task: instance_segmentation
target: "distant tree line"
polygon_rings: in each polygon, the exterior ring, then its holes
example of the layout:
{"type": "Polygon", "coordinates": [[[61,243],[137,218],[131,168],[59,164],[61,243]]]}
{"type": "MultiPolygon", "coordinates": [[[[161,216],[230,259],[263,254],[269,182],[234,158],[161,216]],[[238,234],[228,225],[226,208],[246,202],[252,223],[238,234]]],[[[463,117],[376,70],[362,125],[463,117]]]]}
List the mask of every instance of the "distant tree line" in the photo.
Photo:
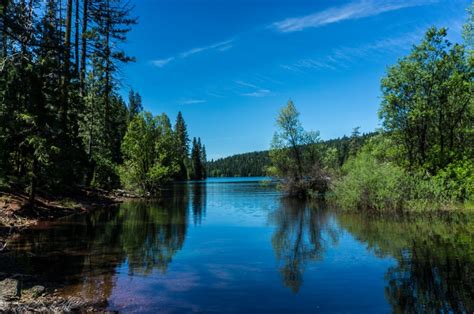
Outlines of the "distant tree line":
{"type": "Polygon", "coordinates": [[[141,96],[136,92],[130,91],[128,103],[119,95],[120,66],[135,60],[119,47],[126,41],[128,32],[137,21],[131,14],[132,8],[126,0],[7,0],[0,3],[0,187],[26,188],[32,203],[38,189],[50,191],[63,191],[73,189],[79,185],[92,186],[111,189],[138,180],[129,178],[131,174],[143,175],[142,171],[151,171],[145,176],[160,179],[153,183],[148,182],[140,187],[150,192],[155,191],[158,186],[171,179],[187,179],[192,171],[192,164],[189,160],[188,141],[182,116],[178,116],[176,128],[172,129],[167,116],[152,117],[147,113],[142,113],[141,96]],[[150,159],[143,159],[144,164],[136,165],[137,160],[130,147],[142,140],[154,147],[142,147],[136,154],[151,150],[155,156],[150,159]]]}
{"type": "MultiPolygon", "coordinates": [[[[210,177],[243,177],[268,176],[268,169],[271,164],[271,159],[268,151],[259,151],[255,152],[245,153],[209,161],[207,165],[207,171],[210,177]]],[[[341,167],[350,156],[354,156],[368,139],[376,135],[376,132],[365,133],[361,134],[357,126],[350,136],[344,136],[339,138],[323,141],[315,144],[330,150],[335,154],[334,167],[341,167]]]]}
{"type": "Polygon", "coordinates": [[[263,151],[259,152],[253,152],[235,155],[210,161],[207,166],[207,171],[210,177],[242,177],[265,176],[265,169],[270,163],[268,151],[263,151]]]}

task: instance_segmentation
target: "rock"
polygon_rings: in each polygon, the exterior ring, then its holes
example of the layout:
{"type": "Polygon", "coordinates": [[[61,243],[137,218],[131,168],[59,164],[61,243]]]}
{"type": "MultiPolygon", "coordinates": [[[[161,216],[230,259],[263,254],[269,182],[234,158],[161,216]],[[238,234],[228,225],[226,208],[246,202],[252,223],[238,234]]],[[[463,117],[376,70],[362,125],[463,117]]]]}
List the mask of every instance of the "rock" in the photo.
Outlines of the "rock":
{"type": "Polygon", "coordinates": [[[11,202],[8,207],[9,210],[12,211],[19,211],[22,207],[22,205],[16,202],[11,202]]]}
{"type": "Polygon", "coordinates": [[[39,285],[35,285],[37,286],[34,286],[30,289],[29,290],[32,295],[36,297],[40,296],[44,294],[46,289],[44,288],[46,287],[39,285]]]}
{"type": "Polygon", "coordinates": [[[15,300],[20,298],[21,294],[20,287],[20,283],[19,281],[15,279],[8,278],[0,282],[0,301],[10,301],[15,300]]]}

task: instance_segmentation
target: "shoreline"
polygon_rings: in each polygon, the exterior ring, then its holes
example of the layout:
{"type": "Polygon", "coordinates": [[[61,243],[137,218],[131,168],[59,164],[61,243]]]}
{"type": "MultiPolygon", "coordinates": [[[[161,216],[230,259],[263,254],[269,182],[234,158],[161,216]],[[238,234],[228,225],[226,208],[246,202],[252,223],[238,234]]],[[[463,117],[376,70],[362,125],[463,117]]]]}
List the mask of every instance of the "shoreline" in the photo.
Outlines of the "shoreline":
{"type": "Polygon", "coordinates": [[[114,206],[128,199],[138,198],[136,196],[128,193],[121,193],[89,188],[79,188],[73,192],[61,195],[52,195],[45,193],[41,193],[36,197],[34,206],[28,204],[28,197],[26,193],[15,191],[0,191],[0,253],[8,249],[8,240],[14,236],[20,234],[25,230],[34,226],[41,222],[52,221],[74,214],[89,212],[101,208],[114,206]]]}
{"type": "MultiPolygon", "coordinates": [[[[127,200],[138,199],[136,195],[121,190],[115,191],[109,191],[94,189],[79,188],[73,192],[59,196],[53,196],[45,194],[39,194],[33,207],[27,203],[28,197],[26,193],[13,191],[0,191],[0,256],[10,253],[8,242],[13,238],[20,235],[25,231],[43,222],[54,221],[70,215],[85,213],[104,208],[111,208],[120,204],[127,200]]],[[[62,311],[81,310],[92,311],[105,311],[105,304],[90,304],[79,298],[61,296],[56,288],[31,277],[26,277],[21,274],[9,274],[0,272],[0,311],[62,311]]]]}

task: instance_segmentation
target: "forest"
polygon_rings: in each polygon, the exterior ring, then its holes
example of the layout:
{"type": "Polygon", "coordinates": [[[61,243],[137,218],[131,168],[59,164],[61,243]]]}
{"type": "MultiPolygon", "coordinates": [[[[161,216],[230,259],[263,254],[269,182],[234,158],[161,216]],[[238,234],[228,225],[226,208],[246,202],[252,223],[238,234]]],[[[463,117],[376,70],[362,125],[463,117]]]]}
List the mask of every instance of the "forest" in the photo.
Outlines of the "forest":
{"type": "Polygon", "coordinates": [[[289,194],[301,197],[331,195],[345,208],[387,209],[447,207],[472,203],[474,182],[473,145],[473,23],[472,8],[464,30],[464,43],[450,43],[446,28],[429,28],[421,42],[414,46],[409,54],[390,67],[381,82],[382,100],[378,111],[382,128],[368,134],[360,134],[359,128],[355,128],[350,136],[322,142],[318,132],[305,131],[299,120],[299,114],[293,101],[282,109],[276,121],[278,128],[269,151],[247,153],[207,162],[206,149],[198,136],[191,140],[181,111],[173,123],[165,113],[156,115],[144,111],[140,94],[131,89],[126,100],[121,95],[121,66],[136,61],[122,49],[128,34],[137,21],[128,2],[119,0],[94,0],[40,1],[11,0],[2,2],[0,9],[0,189],[28,192],[29,202],[33,203],[38,192],[59,193],[70,192],[83,186],[109,190],[122,188],[144,195],[157,195],[169,181],[200,180],[209,176],[271,176],[280,180],[282,189],[289,194]]]}
{"type": "Polygon", "coordinates": [[[381,130],[353,147],[346,159],[340,159],[338,149],[321,143],[318,132],[305,131],[299,119],[299,113],[291,100],[280,112],[276,122],[278,129],[274,136],[269,154],[271,163],[266,172],[279,179],[281,188],[290,195],[301,197],[325,197],[344,209],[373,210],[377,211],[440,210],[461,208],[472,209],[474,202],[474,99],[473,94],[474,62],[473,39],[474,20],[471,6],[470,17],[464,28],[464,43],[452,43],[447,38],[447,29],[433,27],[427,30],[422,41],[411,49],[410,53],[388,69],[381,81],[382,100],[379,109],[379,116],[382,126],[381,130]]]}
{"type": "Polygon", "coordinates": [[[106,0],[0,0],[0,312],[251,313],[383,313],[474,313],[474,60],[474,5],[473,1],[393,0],[295,1],[186,0],[178,1],[106,0]],[[270,137],[260,150],[207,161],[209,156],[256,147],[262,133],[270,137]],[[327,135],[342,129],[347,134],[330,140],[327,135]],[[137,87],[127,85],[131,75],[137,87]]]}
{"type": "Polygon", "coordinates": [[[141,97],[138,92],[130,90],[128,100],[121,97],[121,66],[136,60],[121,48],[126,41],[128,34],[137,21],[132,12],[133,7],[125,0],[69,0],[65,1],[7,0],[0,3],[0,188],[4,190],[25,191],[29,196],[29,202],[33,203],[38,193],[73,193],[76,188],[89,187],[108,189],[123,187],[141,194],[156,194],[163,185],[172,180],[201,179],[205,177],[205,148],[198,137],[191,144],[183,116],[179,113],[173,126],[167,114],[155,115],[143,111],[141,97]]]}

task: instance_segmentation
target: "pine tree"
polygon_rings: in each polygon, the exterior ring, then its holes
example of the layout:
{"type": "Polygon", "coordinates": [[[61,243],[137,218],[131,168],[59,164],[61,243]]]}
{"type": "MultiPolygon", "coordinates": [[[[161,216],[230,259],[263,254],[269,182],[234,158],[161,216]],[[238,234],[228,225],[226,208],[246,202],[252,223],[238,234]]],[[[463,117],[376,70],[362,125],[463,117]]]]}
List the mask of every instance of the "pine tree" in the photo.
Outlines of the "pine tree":
{"type": "Polygon", "coordinates": [[[75,51],[74,56],[75,60],[74,71],[75,76],[78,77],[79,73],[79,67],[80,63],[79,58],[79,39],[80,31],[79,27],[80,21],[80,0],[75,0],[75,31],[74,35],[75,35],[74,45],[75,51]]]}
{"type": "Polygon", "coordinates": [[[208,178],[207,177],[207,157],[206,150],[204,145],[202,145],[201,152],[201,156],[202,172],[201,177],[204,179],[208,178]]]}
{"type": "Polygon", "coordinates": [[[189,163],[189,140],[186,123],[185,122],[181,112],[178,112],[174,129],[176,137],[178,154],[179,158],[179,166],[180,170],[179,171],[176,179],[181,180],[186,180],[188,171],[187,166],[189,163]]]}
{"type": "Polygon", "coordinates": [[[83,7],[81,37],[81,46],[80,69],[80,92],[83,98],[85,94],[84,87],[85,89],[86,71],[87,50],[88,32],[89,7],[89,0],[83,0],[83,7]]]}
{"type": "Polygon", "coordinates": [[[194,136],[192,143],[191,157],[192,169],[192,174],[191,179],[195,180],[199,180],[202,179],[202,170],[201,155],[199,143],[195,137],[194,136]]]}
{"type": "Polygon", "coordinates": [[[129,121],[132,121],[134,117],[138,114],[143,111],[142,101],[141,97],[139,93],[132,90],[130,90],[129,95],[129,102],[128,106],[129,116],[129,121]]]}
{"type": "Polygon", "coordinates": [[[120,65],[134,61],[134,58],[127,56],[124,51],[120,49],[120,44],[125,42],[127,33],[131,30],[130,26],[136,23],[136,19],[129,17],[131,8],[128,4],[124,4],[119,0],[97,0],[90,4],[95,4],[91,9],[91,15],[95,24],[93,28],[94,39],[94,46],[93,57],[95,62],[94,66],[102,68],[101,75],[101,79],[103,86],[103,95],[105,118],[104,124],[106,130],[110,130],[109,116],[111,95],[114,93],[115,82],[117,82],[116,73],[120,65]]]}

